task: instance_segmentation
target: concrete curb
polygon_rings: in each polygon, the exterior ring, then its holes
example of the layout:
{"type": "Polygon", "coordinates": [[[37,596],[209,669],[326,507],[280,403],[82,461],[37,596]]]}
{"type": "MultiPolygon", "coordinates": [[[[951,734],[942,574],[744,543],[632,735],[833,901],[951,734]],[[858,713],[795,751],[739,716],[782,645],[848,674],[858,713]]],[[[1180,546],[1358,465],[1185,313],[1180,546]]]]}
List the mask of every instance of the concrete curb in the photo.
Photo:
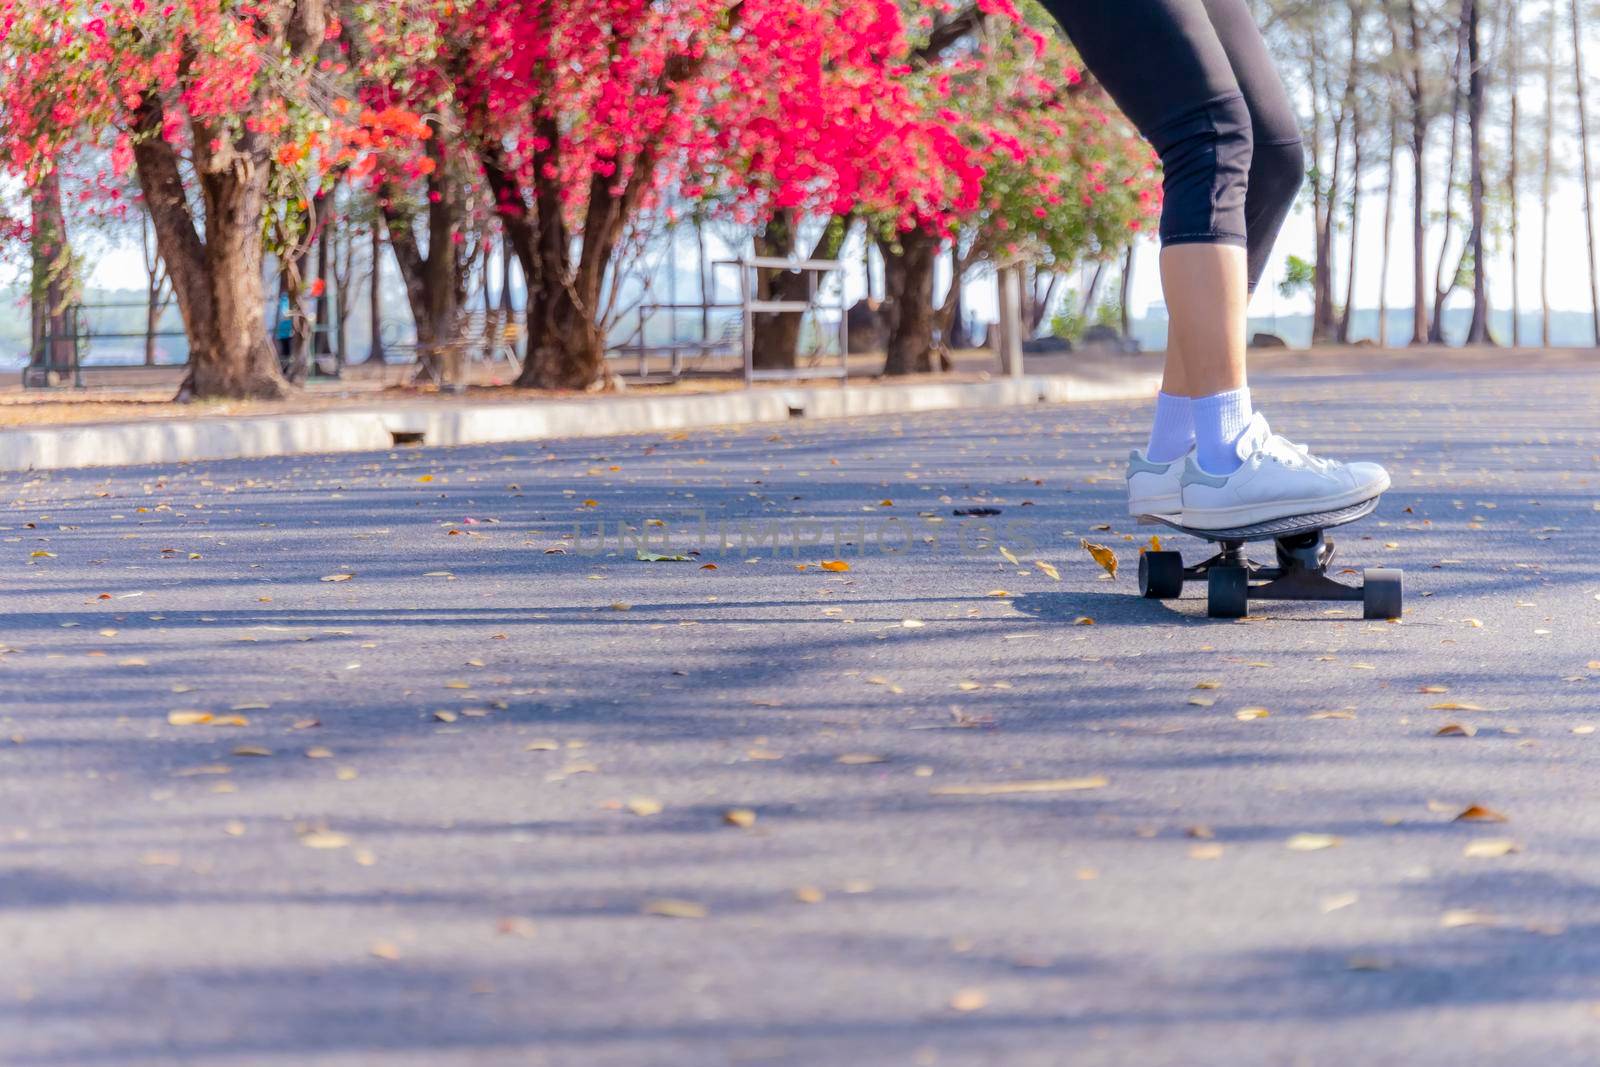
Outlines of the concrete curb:
{"type": "Polygon", "coordinates": [[[320,453],[388,450],[400,443],[446,446],[580,437],[787,421],[794,417],[823,418],[1153,397],[1159,385],[1159,373],[1132,372],[1112,380],[1078,380],[1062,375],[1038,375],[971,383],[919,383],[852,388],[826,387],[768,388],[700,395],[541,401],[473,406],[393,404],[278,416],[201,417],[191,419],[0,430],[0,471],[23,471],[153,464],[320,453]]]}

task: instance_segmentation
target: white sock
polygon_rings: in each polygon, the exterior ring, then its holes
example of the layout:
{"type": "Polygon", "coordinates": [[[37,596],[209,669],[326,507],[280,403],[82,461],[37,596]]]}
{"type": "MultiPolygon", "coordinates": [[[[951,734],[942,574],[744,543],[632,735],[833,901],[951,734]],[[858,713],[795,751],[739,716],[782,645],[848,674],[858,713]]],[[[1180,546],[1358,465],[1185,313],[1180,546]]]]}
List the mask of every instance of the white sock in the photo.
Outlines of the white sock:
{"type": "Polygon", "coordinates": [[[1228,475],[1237,470],[1242,462],[1236,454],[1236,445],[1251,421],[1253,412],[1248,386],[1203,397],[1193,398],[1190,404],[1194,422],[1198,465],[1206,472],[1216,475],[1228,475]]]}
{"type": "Polygon", "coordinates": [[[1155,413],[1145,457],[1152,463],[1166,463],[1186,455],[1195,442],[1195,429],[1191,411],[1191,400],[1187,397],[1170,395],[1163,391],[1158,393],[1155,413]]]}

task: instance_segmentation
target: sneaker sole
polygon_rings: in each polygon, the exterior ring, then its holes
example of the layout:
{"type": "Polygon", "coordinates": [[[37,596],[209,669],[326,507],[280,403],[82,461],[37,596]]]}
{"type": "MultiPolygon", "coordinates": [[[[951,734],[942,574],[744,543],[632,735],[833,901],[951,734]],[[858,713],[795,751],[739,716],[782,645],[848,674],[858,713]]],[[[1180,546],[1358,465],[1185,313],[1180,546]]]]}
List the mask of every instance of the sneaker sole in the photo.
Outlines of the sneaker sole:
{"type": "Polygon", "coordinates": [[[1183,525],[1197,529],[1235,529],[1298,516],[1339,510],[1357,505],[1380,496],[1390,488],[1390,481],[1386,478],[1382,483],[1348,492],[1339,496],[1287,501],[1273,501],[1221,509],[1203,509],[1183,508],[1183,525]]]}

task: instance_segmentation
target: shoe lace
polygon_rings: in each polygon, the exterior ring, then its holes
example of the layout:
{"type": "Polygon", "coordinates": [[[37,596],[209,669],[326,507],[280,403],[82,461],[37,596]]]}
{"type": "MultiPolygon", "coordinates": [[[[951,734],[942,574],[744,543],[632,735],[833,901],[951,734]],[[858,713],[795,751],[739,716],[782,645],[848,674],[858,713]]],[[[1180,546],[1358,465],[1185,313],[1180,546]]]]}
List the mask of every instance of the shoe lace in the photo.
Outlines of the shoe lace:
{"type": "Polygon", "coordinates": [[[1304,468],[1319,472],[1328,472],[1339,465],[1335,462],[1312,455],[1308,446],[1293,442],[1281,434],[1273,433],[1262,446],[1262,450],[1286,465],[1304,468]]]}

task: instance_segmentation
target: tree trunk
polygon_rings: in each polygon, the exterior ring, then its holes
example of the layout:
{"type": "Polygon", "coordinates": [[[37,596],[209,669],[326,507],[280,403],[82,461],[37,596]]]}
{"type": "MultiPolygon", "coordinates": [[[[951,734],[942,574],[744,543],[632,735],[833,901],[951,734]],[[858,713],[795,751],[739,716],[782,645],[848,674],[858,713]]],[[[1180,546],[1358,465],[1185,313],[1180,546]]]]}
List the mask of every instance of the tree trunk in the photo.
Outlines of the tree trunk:
{"type": "Polygon", "coordinates": [[[331,330],[330,303],[333,297],[329,263],[330,221],[319,219],[321,226],[317,249],[317,278],[321,283],[322,294],[316,298],[315,323],[311,337],[310,350],[311,367],[316,368],[318,356],[324,354],[331,330]]]}
{"type": "Polygon", "coordinates": [[[950,256],[951,274],[950,285],[951,293],[947,295],[947,321],[943,328],[946,347],[953,351],[971,348],[971,339],[967,327],[964,294],[964,283],[965,267],[961,259],[959,235],[951,241],[950,256]]]}
{"type": "Polygon", "coordinates": [[[885,265],[885,314],[887,333],[884,375],[903,375],[933,371],[933,277],[940,244],[936,236],[921,227],[898,234],[894,246],[880,245],[885,265]]]}
{"type": "Polygon", "coordinates": [[[382,364],[385,360],[384,343],[382,337],[382,276],[383,222],[381,218],[373,218],[371,237],[371,262],[369,276],[369,312],[371,337],[367,362],[382,364]]]}
{"type": "Polygon", "coordinates": [[[1466,344],[1493,344],[1488,325],[1489,301],[1486,284],[1485,219],[1484,215],[1485,185],[1483,155],[1483,134],[1484,80],[1481,65],[1479,31],[1479,12],[1477,0],[1463,0],[1468,46],[1468,115],[1469,123],[1473,274],[1473,311],[1466,344]]]}
{"type": "Polygon", "coordinates": [[[71,317],[68,312],[72,268],[58,171],[52,170],[40,178],[31,195],[32,225],[31,255],[32,283],[30,292],[31,362],[57,373],[65,373],[71,369],[74,340],[71,336],[71,317]]]}
{"type": "Polygon", "coordinates": [[[161,318],[168,303],[166,270],[164,263],[155,248],[149,217],[141,214],[141,245],[147,277],[147,296],[144,365],[155,366],[157,353],[156,336],[161,318]]]}
{"type": "Polygon", "coordinates": [[[1385,185],[1385,200],[1380,271],[1379,300],[1377,341],[1380,347],[1387,347],[1387,323],[1388,309],[1387,282],[1390,267],[1396,178],[1397,172],[1399,130],[1394,107],[1391,102],[1387,125],[1388,133],[1387,165],[1385,185]]]}
{"type": "MultiPolygon", "coordinates": [[[[416,331],[421,374],[431,370],[443,380],[454,379],[457,359],[461,308],[464,302],[466,282],[455,238],[460,230],[461,208],[455,183],[442,156],[442,133],[437,132],[427,143],[436,165],[428,180],[428,249],[424,255],[410,221],[388,207],[383,208],[393,248],[399,265],[416,331]]],[[[379,197],[386,205],[395,203],[398,197],[383,189],[379,197]]]]}
{"type": "MultiPolygon", "coordinates": [[[[1444,228],[1435,269],[1433,308],[1428,337],[1431,343],[1443,343],[1443,319],[1448,297],[1453,293],[1459,282],[1459,256],[1457,270],[1451,272],[1446,285],[1445,265],[1448,261],[1454,217],[1453,208],[1459,150],[1460,113],[1463,95],[1460,82],[1460,67],[1465,49],[1465,22],[1458,26],[1456,56],[1452,65],[1451,112],[1451,127],[1446,174],[1443,224],[1444,228]]],[[[1465,245],[1461,255],[1467,255],[1465,245]]]]}
{"type": "Polygon", "coordinates": [[[1507,20],[1506,73],[1510,99],[1507,170],[1507,195],[1509,210],[1508,236],[1510,255],[1511,283],[1511,342],[1515,347],[1522,344],[1520,289],[1519,236],[1519,121],[1518,93],[1520,76],[1520,19],[1519,4],[1506,4],[1507,20]]]}
{"type": "Polygon", "coordinates": [[[190,370],[178,396],[276,399],[285,396],[291,388],[280,371],[264,322],[262,219],[268,159],[255,134],[246,131],[233,143],[217,138],[221,148],[213,153],[211,130],[200,129],[195,140],[195,164],[205,216],[205,240],[201,239],[190,212],[177,153],[160,135],[163,123],[160,102],[146,96],[136,116],[135,156],[138,176],[190,343],[190,370]]]}
{"type": "Polygon", "coordinates": [[[1586,111],[1586,98],[1582,60],[1582,27],[1579,0],[1571,0],[1574,77],[1576,92],[1584,200],[1585,225],[1591,299],[1591,309],[1595,343],[1600,345],[1600,281],[1597,281],[1593,212],[1592,187],[1586,111]]]}
{"type": "Polygon", "coordinates": [[[1553,172],[1553,147],[1555,123],[1554,103],[1555,95],[1555,56],[1560,5],[1558,0],[1551,0],[1547,33],[1547,44],[1544,85],[1545,93],[1544,138],[1541,183],[1541,259],[1540,270],[1541,344],[1547,348],[1551,343],[1551,308],[1549,294],[1549,265],[1550,209],[1553,172]]]}
{"type": "Polygon", "coordinates": [[[1361,191],[1360,183],[1363,159],[1361,136],[1363,127],[1360,117],[1361,112],[1357,107],[1353,121],[1352,144],[1353,154],[1349,205],[1350,223],[1348,269],[1345,284],[1345,297],[1338,328],[1338,343],[1346,344],[1350,343],[1355,300],[1359,246],[1359,234],[1361,191]]]}
{"type": "Polygon", "coordinates": [[[1413,248],[1413,324],[1411,345],[1427,344],[1429,317],[1426,281],[1426,177],[1425,154],[1430,117],[1427,110],[1426,86],[1421,71],[1423,51],[1422,30],[1415,0],[1409,0],[1407,5],[1408,27],[1408,58],[1407,87],[1411,102],[1410,128],[1414,186],[1412,226],[1413,248]]]}
{"type": "Polygon", "coordinates": [[[1121,334],[1126,338],[1131,335],[1131,313],[1130,304],[1135,253],[1136,246],[1131,243],[1126,250],[1120,283],[1119,298],[1121,313],[1121,334]]]}

